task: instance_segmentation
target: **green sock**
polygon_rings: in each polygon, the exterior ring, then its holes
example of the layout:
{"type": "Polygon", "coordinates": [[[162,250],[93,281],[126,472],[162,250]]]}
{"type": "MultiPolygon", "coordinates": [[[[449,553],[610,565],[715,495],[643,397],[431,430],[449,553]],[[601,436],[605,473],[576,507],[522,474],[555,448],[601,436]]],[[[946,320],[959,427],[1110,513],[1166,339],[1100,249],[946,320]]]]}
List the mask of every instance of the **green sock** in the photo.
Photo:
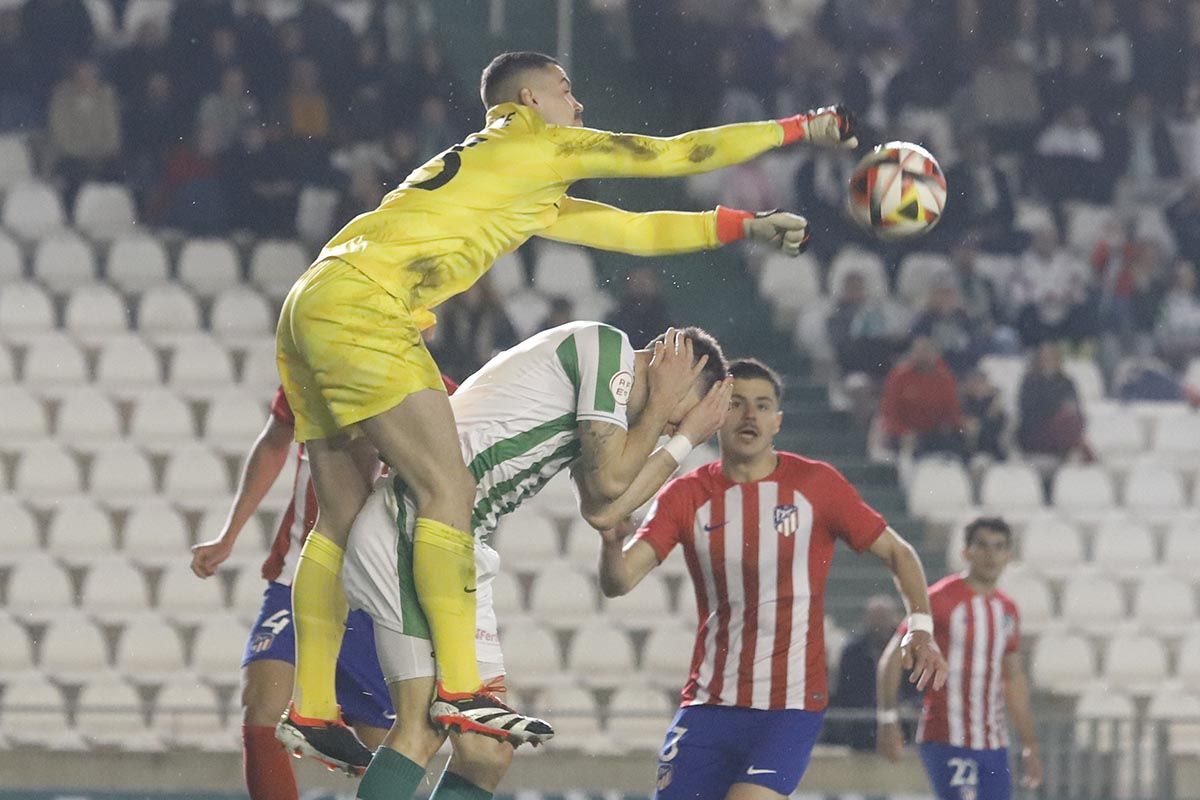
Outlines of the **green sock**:
{"type": "Polygon", "coordinates": [[[425,775],[426,769],[394,750],[381,746],[376,752],[359,785],[357,796],[358,800],[408,800],[412,797],[425,775]]]}
{"type": "Polygon", "coordinates": [[[439,782],[429,800],[492,800],[493,793],[485,790],[456,774],[448,770],[443,773],[439,782]]]}

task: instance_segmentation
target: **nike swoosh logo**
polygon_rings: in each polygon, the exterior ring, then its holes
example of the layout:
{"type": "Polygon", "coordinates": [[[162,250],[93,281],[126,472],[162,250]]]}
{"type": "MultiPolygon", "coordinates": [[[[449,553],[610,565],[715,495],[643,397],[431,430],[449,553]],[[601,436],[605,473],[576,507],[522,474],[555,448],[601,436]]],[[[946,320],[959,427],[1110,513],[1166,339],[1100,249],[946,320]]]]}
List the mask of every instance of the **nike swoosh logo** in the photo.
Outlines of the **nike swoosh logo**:
{"type": "Polygon", "coordinates": [[[725,527],[726,523],[725,522],[713,525],[705,525],[703,529],[707,532],[711,532],[719,529],[725,527]]]}
{"type": "Polygon", "coordinates": [[[384,712],[383,717],[390,720],[395,721],[398,716],[394,713],[390,713],[384,712]]]}
{"type": "Polygon", "coordinates": [[[749,767],[746,772],[747,775],[772,774],[776,774],[777,771],[772,769],[757,769],[753,767],[749,767]]]}

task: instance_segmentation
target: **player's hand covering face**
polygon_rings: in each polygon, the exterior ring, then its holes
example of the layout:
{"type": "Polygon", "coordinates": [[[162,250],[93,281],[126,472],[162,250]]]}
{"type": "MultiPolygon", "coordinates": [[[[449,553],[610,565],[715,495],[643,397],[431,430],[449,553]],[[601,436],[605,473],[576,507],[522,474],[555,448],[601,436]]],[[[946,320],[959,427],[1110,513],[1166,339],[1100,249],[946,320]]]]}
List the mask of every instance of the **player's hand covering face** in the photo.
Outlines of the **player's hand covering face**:
{"type": "Polygon", "coordinates": [[[771,211],[758,213],[754,218],[745,220],[747,237],[757,241],[765,243],[789,256],[797,256],[807,247],[810,237],[807,231],[807,220],[803,217],[789,212],[779,211],[771,211]]]}
{"type": "Polygon", "coordinates": [[[940,690],[944,685],[948,676],[948,665],[933,639],[932,635],[926,632],[909,630],[904,636],[901,642],[902,667],[911,671],[910,682],[914,683],[920,692],[927,689],[940,690]]]}

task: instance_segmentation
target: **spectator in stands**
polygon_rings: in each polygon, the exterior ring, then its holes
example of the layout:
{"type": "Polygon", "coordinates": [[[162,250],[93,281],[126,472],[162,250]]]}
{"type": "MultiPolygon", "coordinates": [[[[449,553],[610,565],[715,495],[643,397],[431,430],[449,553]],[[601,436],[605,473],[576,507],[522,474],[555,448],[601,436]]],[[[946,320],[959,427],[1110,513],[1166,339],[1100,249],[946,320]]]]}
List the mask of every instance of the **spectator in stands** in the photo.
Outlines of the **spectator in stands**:
{"type": "Polygon", "coordinates": [[[806,217],[812,237],[810,251],[825,263],[831,261],[840,247],[847,243],[864,240],[864,234],[848,220],[844,208],[846,189],[855,166],[855,160],[843,154],[815,150],[804,155],[805,160],[796,172],[794,194],[798,204],[798,211],[806,217]]]}
{"type": "Polygon", "coordinates": [[[865,277],[859,271],[849,271],[845,275],[833,308],[826,321],[826,329],[839,367],[843,376],[861,374],[873,380],[882,379],[892,367],[896,357],[904,348],[906,328],[899,312],[882,299],[868,296],[865,277]]]}
{"type": "MultiPolygon", "coordinates": [[[[876,696],[876,677],[879,658],[902,619],[901,611],[892,596],[880,594],[867,598],[860,631],[847,642],[842,652],[834,675],[836,687],[830,699],[829,708],[874,712],[876,696]]],[[[828,724],[826,738],[830,743],[846,745],[857,751],[873,751],[875,747],[876,722],[873,713],[868,713],[861,719],[828,724]]],[[[920,694],[911,683],[904,682],[903,700],[906,707],[915,708],[920,704],[920,694]]]]}
{"type": "Polygon", "coordinates": [[[173,147],[166,159],[157,185],[148,200],[147,219],[152,223],[174,227],[195,235],[217,235],[227,232],[230,218],[225,189],[221,176],[221,164],[217,147],[219,139],[217,132],[199,125],[189,138],[173,147]]]}
{"type": "Polygon", "coordinates": [[[1163,278],[1165,254],[1158,243],[1148,239],[1132,237],[1122,247],[1108,247],[1106,242],[1099,243],[1093,256],[1093,266],[1100,282],[1099,303],[1099,322],[1108,344],[1109,356],[1146,351],[1152,336],[1165,289],[1163,278]]]}
{"type": "Polygon", "coordinates": [[[492,287],[490,279],[486,275],[464,293],[450,300],[439,308],[437,329],[434,341],[429,345],[443,372],[460,382],[468,377],[499,352],[517,344],[519,338],[497,295],[492,287]]]}
{"type": "Polygon", "coordinates": [[[986,132],[994,146],[1001,151],[1024,150],[1040,122],[1040,103],[1038,86],[1032,69],[1016,52],[1014,43],[1008,41],[1000,41],[986,53],[980,65],[956,95],[954,113],[959,122],[986,132]]]}
{"type": "Polygon", "coordinates": [[[968,372],[963,382],[961,401],[964,419],[965,448],[970,463],[978,464],[980,459],[1002,461],[1007,457],[1004,436],[1007,425],[1007,414],[998,388],[990,382],[986,372],[977,367],[968,372]]]}
{"type": "MultiPolygon", "coordinates": [[[[478,122],[476,93],[463,86],[447,63],[440,43],[435,38],[426,38],[419,45],[415,62],[403,64],[393,74],[390,87],[390,120],[393,125],[411,125],[413,110],[420,109],[429,98],[438,98],[444,105],[444,116],[450,129],[460,133],[464,127],[477,128],[470,122],[478,122]]],[[[458,138],[455,133],[440,142],[429,155],[443,148],[446,142],[458,138]]]]}
{"type": "Polygon", "coordinates": [[[143,21],[134,33],[133,41],[113,53],[108,60],[108,73],[123,102],[126,116],[136,111],[137,98],[143,93],[148,75],[167,69],[169,59],[166,49],[168,30],[160,20],[150,18],[143,21]]]}
{"type": "Polygon", "coordinates": [[[225,42],[214,41],[214,32],[221,28],[233,30],[236,26],[236,17],[231,0],[208,0],[204,2],[191,2],[175,3],[171,16],[169,36],[166,51],[169,57],[169,67],[178,95],[188,108],[193,108],[202,95],[212,88],[212,83],[219,76],[218,65],[220,58],[214,51],[214,44],[224,48],[225,42]]]}
{"type": "Polygon", "coordinates": [[[1182,371],[1191,359],[1200,357],[1200,299],[1197,295],[1197,271],[1194,262],[1181,259],[1175,263],[1173,270],[1173,281],[1163,300],[1155,331],[1159,349],[1164,358],[1176,369],[1182,371]]]}
{"type": "Polygon", "coordinates": [[[904,102],[908,87],[904,81],[905,55],[903,49],[893,36],[883,33],[877,33],[866,42],[857,66],[848,71],[842,94],[848,106],[856,110],[860,117],[860,122],[879,135],[888,130],[904,102]]]}
{"type": "Polygon", "coordinates": [[[549,308],[547,314],[538,325],[536,330],[541,331],[560,326],[576,319],[572,299],[557,295],[549,298],[549,308]]]}
{"type": "Polygon", "coordinates": [[[90,59],[81,59],[71,67],[70,75],[55,87],[50,103],[48,125],[51,151],[56,173],[64,180],[64,200],[68,209],[72,208],[75,195],[83,182],[90,180],[114,180],[119,174],[118,159],[121,153],[122,135],[119,105],[114,87],[101,79],[98,63],[90,59]]]}
{"type": "Polygon", "coordinates": [[[301,58],[292,62],[290,69],[290,80],[286,95],[286,103],[289,135],[295,140],[322,142],[331,136],[331,124],[329,102],[321,87],[319,69],[316,61],[310,58],[301,58]]]}
{"type": "Polygon", "coordinates": [[[1090,48],[1094,53],[1108,83],[1118,89],[1118,96],[1128,86],[1133,76],[1133,44],[1130,35],[1122,24],[1116,2],[1112,0],[1098,0],[1091,5],[1091,37],[1090,48]]]}
{"type": "Polygon", "coordinates": [[[33,52],[23,28],[21,11],[17,8],[7,7],[0,10],[0,73],[4,78],[0,83],[0,131],[18,130],[35,127],[41,116],[36,97],[40,79],[37,74],[38,59],[33,52]]]}
{"type": "Polygon", "coordinates": [[[963,159],[947,171],[946,178],[949,195],[944,216],[935,231],[939,239],[945,242],[953,242],[970,232],[977,235],[979,246],[989,251],[1016,252],[1025,239],[1014,230],[1015,208],[1010,182],[1004,172],[995,165],[986,133],[976,131],[968,135],[963,145],[963,159]]]}
{"type": "Polygon", "coordinates": [[[978,253],[977,247],[978,236],[967,235],[955,243],[949,252],[959,295],[967,315],[976,327],[982,348],[987,352],[1010,352],[1017,347],[1016,334],[1008,324],[1003,313],[1000,295],[994,280],[980,273],[977,265],[978,253]]]}
{"type": "Polygon", "coordinates": [[[1079,343],[1094,334],[1093,316],[1087,304],[1089,283],[1086,265],[1060,244],[1057,230],[1050,225],[1035,233],[1030,250],[1023,255],[1019,263],[1012,289],[1012,300],[1017,313],[1017,327],[1022,342],[1028,347],[1052,340],[1069,339],[1079,343]]]}
{"type": "Polygon", "coordinates": [[[258,101],[248,90],[243,70],[236,66],[229,66],[223,71],[219,90],[206,96],[200,106],[198,124],[212,131],[216,135],[218,151],[224,153],[237,143],[244,128],[260,124],[260,107],[258,101]]]}
{"type": "Polygon", "coordinates": [[[953,454],[960,457],[964,456],[963,419],[956,382],[952,373],[942,360],[935,341],[927,336],[919,336],[914,339],[907,357],[893,368],[885,380],[881,409],[883,428],[894,450],[915,456],[937,453],[953,454]]]}
{"type": "Polygon", "coordinates": [[[358,51],[358,40],[348,22],[333,9],[336,3],[329,0],[309,0],[301,4],[300,10],[292,20],[301,30],[304,41],[312,45],[308,50],[317,63],[321,81],[330,96],[340,98],[349,96],[354,88],[354,76],[356,65],[353,57],[358,51]]]}
{"type": "Polygon", "coordinates": [[[286,124],[279,120],[268,120],[264,125],[243,128],[240,145],[228,152],[223,160],[224,182],[234,220],[244,227],[261,236],[287,236],[294,231],[302,177],[312,169],[298,162],[305,156],[293,148],[294,142],[288,142],[286,124]]]}
{"type": "Polygon", "coordinates": [[[45,97],[57,82],[67,76],[73,64],[90,56],[94,51],[95,33],[92,21],[83,0],[28,0],[21,9],[24,39],[35,62],[36,92],[40,99],[45,97]]]}
{"type": "Polygon", "coordinates": [[[1038,137],[1035,144],[1036,164],[1042,194],[1057,204],[1067,200],[1105,201],[1111,194],[1110,176],[1106,174],[1105,165],[1106,152],[1101,134],[1093,124],[1087,110],[1081,104],[1074,104],[1057,114],[1052,122],[1038,137]]]}
{"type": "Polygon", "coordinates": [[[912,332],[915,336],[930,336],[936,343],[944,361],[956,375],[960,376],[976,365],[981,354],[980,333],[977,326],[965,309],[955,281],[948,275],[937,278],[930,290],[925,310],[913,321],[912,332]]]}
{"type": "Polygon", "coordinates": [[[1188,184],[1180,198],[1166,208],[1166,216],[1177,245],[1180,255],[1194,263],[1200,260],[1200,179],[1195,179],[1188,184]]]}
{"type": "Polygon", "coordinates": [[[153,189],[162,174],[164,164],[171,150],[181,142],[188,127],[185,122],[187,116],[178,105],[171,80],[167,72],[159,70],[150,73],[134,98],[125,117],[126,175],[136,195],[144,199],[153,189]]]}
{"type": "Polygon", "coordinates": [[[1059,348],[1054,342],[1045,342],[1037,348],[1020,386],[1017,440],[1022,450],[1027,454],[1050,456],[1060,460],[1077,455],[1089,461],[1093,457],[1084,437],[1085,422],[1075,384],[1062,368],[1062,356],[1059,348]]]}
{"type": "Polygon", "coordinates": [[[1102,63],[1087,36],[1080,32],[1067,36],[1063,44],[1063,52],[1060,65],[1042,77],[1041,90],[1046,115],[1051,118],[1060,116],[1074,105],[1081,105],[1096,118],[1121,107],[1115,86],[1109,79],[1107,65],[1102,63]]]}
{"type": "Polygon", "coordinates": [[[617,306],[606,318],[605,322],[625,332],[635,348],[642,347],[661,332],[672,325],[672,315],[662,291],[658,272],[651,267],[634,268],[628,273],[625,286],[617,306]]]}
{"type": "Polygon", "coordinates": [[[1105,147],[1109,155],[1108,163],[1113,171],[1113,180],[1120,181],[1124,189],[1133,193],[1133,197],[1151,200],[1161,197],[1163,182],[1179,176],[1180,166],[1165,120],[1155,112],[1152,97],[1146,93],[1137,93],[1131,100],[1126,111],[1109,130],[1105,147]]]}

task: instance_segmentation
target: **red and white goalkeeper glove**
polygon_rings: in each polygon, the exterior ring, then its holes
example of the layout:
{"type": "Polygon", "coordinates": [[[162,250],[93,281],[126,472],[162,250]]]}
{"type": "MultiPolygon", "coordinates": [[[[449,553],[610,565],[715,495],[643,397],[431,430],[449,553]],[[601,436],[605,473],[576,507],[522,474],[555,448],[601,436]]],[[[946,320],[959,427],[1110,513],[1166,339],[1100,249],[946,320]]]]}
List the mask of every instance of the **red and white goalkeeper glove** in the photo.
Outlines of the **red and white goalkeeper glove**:
{"type": "Polygon", "coordinates": [[[834,105],[811,110],[805,113],[779,120],[784,129],[784,144],[800,141],[822,146],[852,149],[858,145],[855,116],[842,105],[834,105]]]}
{"type": "Polygon", "coordinates": [[[807,230],[807,222],[804,217],[777,209],[753,214],[749,212],[717,206],[717,232],[720,243],[726,244],[746,238],[766,244],[790,256],[797,256],[805,250],[811,238],[807,230]]]}

